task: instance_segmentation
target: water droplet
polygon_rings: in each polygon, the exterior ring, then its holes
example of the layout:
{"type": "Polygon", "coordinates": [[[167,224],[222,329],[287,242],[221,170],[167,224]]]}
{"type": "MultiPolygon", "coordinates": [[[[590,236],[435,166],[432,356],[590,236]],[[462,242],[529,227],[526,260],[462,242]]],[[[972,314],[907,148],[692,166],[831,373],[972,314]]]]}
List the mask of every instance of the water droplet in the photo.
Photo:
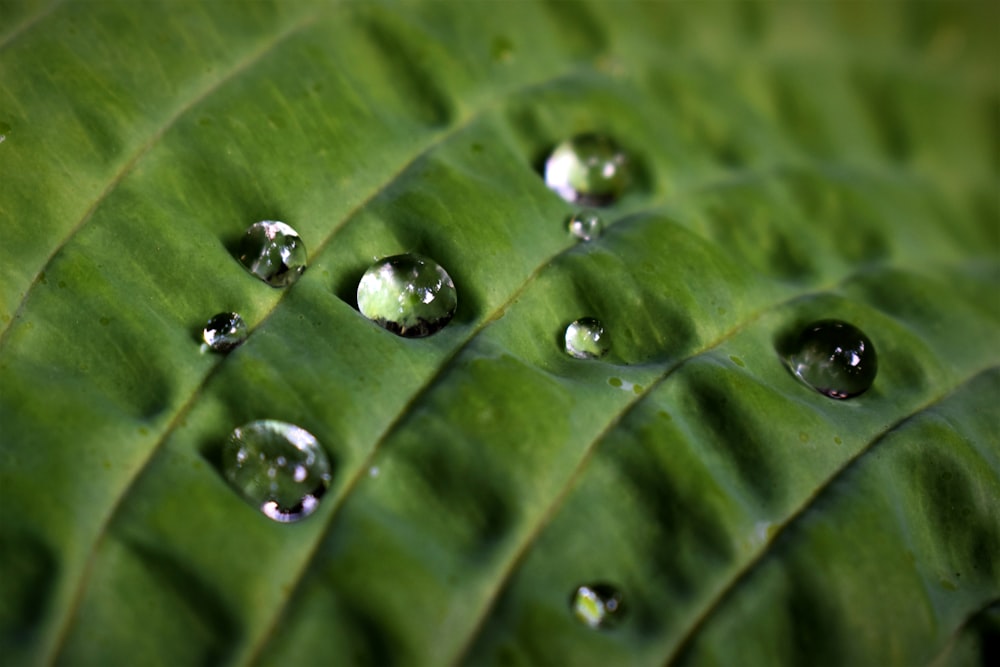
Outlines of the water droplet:
{"type": "Polygon", "coordinates": [[[498,36],[493,39],[491,47],[491,54],[494,61],[499,62],[508,62],[512,60],[514,53],[514,46],[510,39],[505,36],[498,36]]]}
{"type": "Polygon", "coordinates": [[[304,271],[307,263],[307,254],[304,244],[296,231],[286,223],[275,221],[261,221],[249,226],[239,245],[239,260],[250,272],[273,287],[285,287],[295,283],[304,271]]]}
{"type": "Polygon", "coordinates": [[[625,154],[613,140],[606,136],[597,134],[583,134],[572,138],[558,145],[546,161],[544,174],[546,185],[568,202],[592,206],[605,206],[615,202],[623,193],[628,183],[628,161],[625,154]]]}
{"type": "Polygon", "coordinates": [[[570,217],[568,224],[568,229],[573,236],[583,241],[591,241],[599,237],[602,232],[603,226],[602,220],[597,213],[591,210],[583,210],[570,217]]]}
{"type": "Polygon", "coordinates": [[[571,598],[571,609],[576,618],[592,628],[611,628],[621,620],[623,613],[623,599],[621,594],[615,587],[608,584],[599,583],[579,586],[574,592],[571,598]]]}
{"type": "Polygon", "coordinates": [[[317,508],[320,500],[329,487],[332,477],[330,463],[326,453],[312,434],[293,424],[272,420],[258,420],[235,429],[223,449],[222,466],[224,475],[233,488],[268,517],[279,522],[297,521],[313,513],[317,508]]]}
{"type": "Polygon", "coordinates": [[[0,144],[6,139],[8,133],[10,133],[12,129],[10,125],[6,122],[0,121],[0,144]]]}
{"type": "Polygon", "coordinates": [[[457,306],[457,293],[452,279],[444,269],[434,261],[416,254],[403,254],[385,258],[375,262],[363,275],[357,290],[357,301],[359,309],[364,316],[386,329],[400,336],[413,338],[428,336],[441,330],[452,318],[457,306]]]}
{"type": "Polygon", "coordinates": [[[203,340],[209,349],[216,352],[227,352],[243,343],[248,338],[248,328],[242,317],[238,313],[224,312],[215,315],[209,319],[203,330],[203,340]]]}
{"type": "Polygon", "coordinates": [[[860,330],[848,323],[836,320],[822,320],[809,325],[802,331],[786,361],[791,371],[808,385],[831,398],[844,399],[859,395],[871,387],[877,372],[877,356],[873,345],[868,337],[860,330]]]}
{"type": "Polygon", "coordinates": [[[565,350],[569,355],[579,359],[594,359],[602,357],[610,350],[610,344],[603,326],[599,320],[589,317],[585,317],[575,321],[568,326],[565,333],[565,350]]]}

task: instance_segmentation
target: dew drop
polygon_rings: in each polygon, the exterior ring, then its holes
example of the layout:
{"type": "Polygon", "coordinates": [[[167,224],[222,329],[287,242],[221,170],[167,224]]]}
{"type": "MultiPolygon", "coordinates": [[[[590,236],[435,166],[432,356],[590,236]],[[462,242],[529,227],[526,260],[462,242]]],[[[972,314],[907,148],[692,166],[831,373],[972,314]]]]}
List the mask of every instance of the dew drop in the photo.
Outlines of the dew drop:
{"type": "Polygon", "coordinates": [[[202,332],[203,339],[208,348],[215,352],[228,352],[243,343],[248,338],[248,327],[243,319],[238,313],[224,312],[216,315],[209,319],[202,332]]]}
{"type": "Polygon", "coordinates": [[[286,223],[275,221],[261,221],[250,226],[241,240],[239,248],[239,260],[251,273],[273,287],[286,287],[296,282],[304,271],[307,263],[307,254],[304,244],[296,231],[286,223]]]}
{"type": "Polygon", "coordinates": [[[604,328],[601,322],[595,318],[585,317],[575,321],[568,326],[565,333],[565,352],[576,359],[594,359],[602,357],[610,350],[610,344],[604,328]]]}
{"type": "Polygon", "coordinates": [[[358,286],[357,301],[359,309],[363,315],[380,326],[400,336],[413,338],[429,336],[441,330],[452,318],[457,306],[457,294],[453,281],[444,268],[432,260],[416,254],[402,254],[378,260],[365,272],[358,286]]]}
{"type": "Polygon", "coordinates": [[[312,514],[332,482],[331,466],[327,455],[313,435],[298,426],[274,420],[258,420],[236,428],[223,449],[222,466],[225,478],[246,501],[273,520],[280,522],[293,522],[312,514]]]}
{"type": "Polygon", "coordinates": [[[605,206],[613,203],[620,198],[628,184],[628,161],[626,155],[613,140],[606,136],[597,134],[583,134],[572,138],[558,145],[547,159],[544,174],[546,185],[568,202],[592,206],[605,206]]]}
{"type": "Polygon", "coordinates": [[[571,235],[583,241],[591,241],[599,237],[603,229],[603,224],[601,219],[597,213],[591,210],[583,210],[570,217],[568,224],[568,228],[571,235]]]}
{"type": "Polygon", "coordinates": [[[853,325],[837,320],[822,320],[810,324],[802,331],[785,361],[791,371],[804,382],[826,396],[837,399],[844,399],[859,395],[869,389],[873,383],[877,372],[877,356],[873,345],[868,337],[853,325]]]}
{"type": "Polygon", "coordinates": [[[621,620],[623,613],[623,597],[616,587],[607,584],[598,583],[579,586],[573,593],[570,604],[571,610],[576,618],[592,628],[611,628],[621,620]]]}

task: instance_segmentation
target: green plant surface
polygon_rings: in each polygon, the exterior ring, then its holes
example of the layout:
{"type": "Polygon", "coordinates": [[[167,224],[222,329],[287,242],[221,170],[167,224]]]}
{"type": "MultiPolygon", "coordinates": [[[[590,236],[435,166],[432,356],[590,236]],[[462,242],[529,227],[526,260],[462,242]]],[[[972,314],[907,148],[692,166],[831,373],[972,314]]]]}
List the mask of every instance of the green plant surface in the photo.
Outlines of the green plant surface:
{"type": "Polygon", "coordinates": [[[0,656],[4,665],[977,665],[997,655],[1000,565],[1000,237],[997,9],[995,2],[424,3],[26,2],[0,4],[0,656]],[[333,482],[315,514],[295,524],[274,523],[241,499],[220,474],[221,449],[232,429],[257,418],[292,422],[315,434],[333,462],[333,482]],[[374,259],[408,251],[433,258],[455,279],[459,309],[443,331],[419,340],[398,337],[360,316],[354,299],[358,280],[374,259]],[[546,188],[539,171],[547,151],[571,135],[597,131],[613,137],[631,156],[632,182],[623,198],[600,211],[607,229],[597,240],[580,243],[565,228],[576,209],[546,188]],[[841,402],[809,389],[786,369],[777,350],[808,322],[829,317],[849,321],[872,338],[880,370],[869,392],[841,402]],[[310,265],[294,286],[275,290],[246,272],[234,256],[242,231],[257,220],[282,220],[301,233],[310,265]],[[590,629],[569,613],[575,587],[600,581],[621,590],[625,613],[614,628],[590,629]],[[600,360],[571,359],[560,347],[565,326],[583,316],[602,320],[612,349],[600,360]],[[200,329],[211,315],[239,311],[252,329],[248,340],[226,356],[200,350],[200,329]]]}

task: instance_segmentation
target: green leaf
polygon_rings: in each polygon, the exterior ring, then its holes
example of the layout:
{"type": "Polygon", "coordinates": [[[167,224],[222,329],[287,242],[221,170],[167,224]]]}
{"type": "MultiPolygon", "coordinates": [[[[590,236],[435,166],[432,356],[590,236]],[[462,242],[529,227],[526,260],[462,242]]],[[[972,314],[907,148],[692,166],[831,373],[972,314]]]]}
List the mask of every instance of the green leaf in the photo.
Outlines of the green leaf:
{"type": "Polygon", "coordinates": [[[995,3],[353,3],[37,2],[5,2],[0,32],[0,655],[11,665],[622,664],[984,664],[996,652],[1000,570],[1000,351],[999,126],[995,3]],[[333,483],[314,516],[279,525],[242,501],[219,473],[221,447],[234,427],[262,418],[292,422],[314,433],[334,462],[333,483]],[[445,329],[426,339],[402,339],[362,318],[354,301],[358,279],[375,257],[417,252],[444,265],[458,289],[458,311],[445,329]],[[600,212],[608,228],[596,241],[577,243],[565,228],[575,209],[545,187],[538,168],[553,145],[584,131],[607,133],[628,151],[635,172],[625,197],[600,212]],[[794,379],[776,351],[808,321],[847,320],[870,336],[880,357],[873,389],[847,401],[831,400],[794,379]],[[306,243],[310,268],[288,289],[273,289],[245,271],[233,253],[246,226],[266,218],[291,224],[306,243]],[[623,620],[611,629],[591,630],[572,616],[568,602],[577,585],[613,584],[624,596],[623,620]],[[201,326],[222,311],[239,311],[252,329],[248,341],[225,357],[199,350],[201,326]],[[583,316],[602,320],[612,349],[600,360],[573,360],[560,347],[565,326],[583,316]]]}

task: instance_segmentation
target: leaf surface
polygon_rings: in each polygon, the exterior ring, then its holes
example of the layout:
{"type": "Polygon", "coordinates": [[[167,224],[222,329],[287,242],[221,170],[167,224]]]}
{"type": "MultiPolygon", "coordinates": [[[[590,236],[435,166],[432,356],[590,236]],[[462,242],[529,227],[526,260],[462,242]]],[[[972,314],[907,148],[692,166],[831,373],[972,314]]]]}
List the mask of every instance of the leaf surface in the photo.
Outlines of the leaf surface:
{"type": "Polygon", "coordinates": [[[0,653],[13,664],[961,664],[988,655],[1000,587],[1000,443],[995,426],[1000,402],[997,82],[994,7],[986,2],[851,5],[783,3],[250,4],[14,2],[0,21],[0,225],[0,494],[0,653]],[[261,417],[294,422],[316,435],[334,462],[334,483],[314,516],[293,525],[275,524],[241,500],[219,474],[220,447],[234,427],[261,417]],[[444,331],[425,339],[401,339],[362,318],[353,300],[358,278],[375,257],[415,251],[441,262],[458,286],[459,311],[444,331]],[[608,228],[597,241],[576,244],[564,226],[575,209],[546,188],[538,169],[548,150],[568,136],[592,130],[613,135],[634,160],[627,196],[600,212],[608,228]],[[779,359],[780,342],[812,320],[847,319],[872,337],[880,370],[872,390],[848,402],[830,400],[795,380],[779,359]],[[242,230],[260,219],[284,220],[301,233],[310,267],[294,287],[274,290],[248,274],[233,257],[242,230]],[[568,611],[571,591],[587,582],[611,582],[624,594],[627,614],[614,630],[591,631],[568,611]],[[565,325],[584,315],[604,321],[613,349],[599,361],[572,360],[560,348],[565,325]],[[240,311],[252,328],[249,341],[225,357],[199,351],[200,328],[219,311],[240,311]]]}

